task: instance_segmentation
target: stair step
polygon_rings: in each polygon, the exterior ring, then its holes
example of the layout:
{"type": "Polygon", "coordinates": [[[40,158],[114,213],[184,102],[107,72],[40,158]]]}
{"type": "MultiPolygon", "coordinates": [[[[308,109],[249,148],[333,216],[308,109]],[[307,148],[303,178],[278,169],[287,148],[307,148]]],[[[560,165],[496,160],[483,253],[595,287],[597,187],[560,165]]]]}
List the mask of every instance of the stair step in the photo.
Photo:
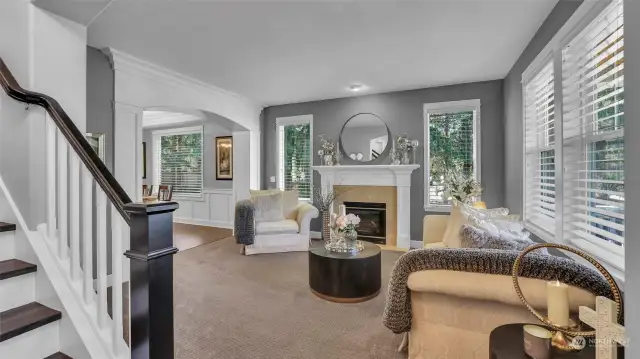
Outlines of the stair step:
{"type": "Polygon", "coordinates": [[[9,259],[11,260],[0,261],[0,280],[4,280],[26,274],[36,272],[38,267],[36,265],[19,260],[15,259],[9,259]]]}
{"type": "Polygon", "coordinates": [[[0,342],[2,342],[45,325],[61,319],[61,313],[36,302],[33,302],[28,304],[5,311],[0,313],[0,342]]]}
{"type": "Polygon", "coordinates": [[[14,224],[4,222],[0,222],[0,232],[15,231],[16,229],[16,225],[14,224]]]}
{"type": "Polygon", "coordinates": [[[72,359],[72,358],[60,352],[59,352],[45,358],[46,359],[72,359]]]}

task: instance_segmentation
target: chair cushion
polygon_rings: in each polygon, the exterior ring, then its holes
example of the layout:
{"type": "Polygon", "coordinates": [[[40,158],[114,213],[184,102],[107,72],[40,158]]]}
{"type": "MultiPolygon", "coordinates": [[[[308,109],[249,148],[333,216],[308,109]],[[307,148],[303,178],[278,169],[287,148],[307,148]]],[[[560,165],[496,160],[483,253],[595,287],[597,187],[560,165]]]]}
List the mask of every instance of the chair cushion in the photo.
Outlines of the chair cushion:
{"type": "Polygon", "coordinates": [[[297,221],[289,219],[284,220],[271,222],[256,222],[256,228],[255,230],[257,235],[266,234],[294,234],[299,232],[299,227],[297,221]]]}
{"type": "Polygon", "coordinates": [[[256,223],[261,222],[276,222],[284,219],[282,211],[282,193],[272,193],[274,194],[261,195],[253,197],[252,200],[255,208],[254,217],[256,223]]]}

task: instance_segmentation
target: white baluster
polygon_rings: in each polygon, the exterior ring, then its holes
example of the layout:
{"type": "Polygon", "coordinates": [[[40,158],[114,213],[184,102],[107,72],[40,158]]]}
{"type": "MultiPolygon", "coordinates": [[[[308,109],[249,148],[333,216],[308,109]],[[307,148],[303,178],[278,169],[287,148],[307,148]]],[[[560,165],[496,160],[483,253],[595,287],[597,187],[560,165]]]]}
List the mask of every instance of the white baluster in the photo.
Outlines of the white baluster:
{"type": "Polygon", "coordinates": [[[52,240],[56,237],[57,224],[56,226],[56,128],[55,124],[47,113],[46,124],[46,143],[47,155],[46,172],[46,186],[47,206],[46,210],[47,226],[47,234],[49,239],[52,240]]]}
{"type": "Polygon", "coordinates": [[[105,329],[107,322],[107,237],[107,229],[106,225],[107,215],[107,203],[106,196],[100,188],[96,187],[96,197],[97,209],[96,213],[97,231],[97,241],[96,245],[97,249],[97,293],[98,297],[97,308],[97,312],[98,324],[101,329],[105,329]]]}
{"type": "Polygon", "coordinates": [[[93,285],[93,257],[92,253],[93,239],[93,185],[93,179],[87,168],[82,166],[82,202],[83,224],[82,238],[83,248],[82,262],[83,264],[83,291],[84,299],[86,304],[91,304],[95,295],[93,285]]]}
{"type": "Polygon", "coordinates": [[[113,324],[112,340],[114,353],[119,354],[119,345],[123,339],[123,310],[122,285],[123,253],[122,249],[123,231],[123,219],[118,211],[112,206],[111,218],[112,226],[112,277],[113,281],[112,286],[112,308],[113,324]]]}
{"type": "Polygon", "coordinates": [[[59,230],[58,241],[58,255],[60,259],[67,259],[68,237],[68,214],[67,210],[68,198],[67,188],[68,184],[67,180],[68,175],[67,171],[68,149],[67,141],[60,131],[58,131],[58,201],[59,205],[58,216],[58,226],[59,230]]]}
{"type": "MultiPolygon", "coordinates": [[[[70,193],[70,218],[69,222],[70,228],[70,239],[71,261],[71,279],[74,281],[80,279],[80,248],[79,244],[80,232],[80,202],[79,165],[79,158],[75,152],[71,151],[70,154],[70,185],[69,189],[70,193]]],[[[83,216],[88,215],[85,212],[83,216]]]]}

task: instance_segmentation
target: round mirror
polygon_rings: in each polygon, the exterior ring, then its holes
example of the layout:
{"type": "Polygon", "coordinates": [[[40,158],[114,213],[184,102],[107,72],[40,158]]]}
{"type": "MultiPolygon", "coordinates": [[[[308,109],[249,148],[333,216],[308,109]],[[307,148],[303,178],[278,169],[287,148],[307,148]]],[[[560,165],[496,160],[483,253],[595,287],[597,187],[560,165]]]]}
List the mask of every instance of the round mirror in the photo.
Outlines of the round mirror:
{"type": "Polygon", "coordinates": [[[345,156],[359,162],[369,162],[375,160],[384,152],[387,147],[390,135],[387,126],[381,118],[371,113],[361,113],[351,117],[345,124],[342,129],[340,136],[340,142],[342,150],[345,156]]]}

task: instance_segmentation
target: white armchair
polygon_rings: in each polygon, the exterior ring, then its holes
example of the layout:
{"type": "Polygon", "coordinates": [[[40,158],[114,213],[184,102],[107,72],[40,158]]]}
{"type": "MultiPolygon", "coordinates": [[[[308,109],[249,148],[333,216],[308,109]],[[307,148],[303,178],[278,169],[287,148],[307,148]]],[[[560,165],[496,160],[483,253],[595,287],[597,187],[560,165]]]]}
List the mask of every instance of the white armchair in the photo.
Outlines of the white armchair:
{"type": "Polygon", "coordinates": [[[244,255],[297,251],[308,251],[310,242],[310,221],[320,215],[318,209],[306,202],[299,202],[293,211],[289,211],[281,220],[271,221],[262,221],[256,220],[256,205],[250,200],[244,200],[236,203],[235,224],[235,232],[236,242],[242,245],[244,255]]]}

